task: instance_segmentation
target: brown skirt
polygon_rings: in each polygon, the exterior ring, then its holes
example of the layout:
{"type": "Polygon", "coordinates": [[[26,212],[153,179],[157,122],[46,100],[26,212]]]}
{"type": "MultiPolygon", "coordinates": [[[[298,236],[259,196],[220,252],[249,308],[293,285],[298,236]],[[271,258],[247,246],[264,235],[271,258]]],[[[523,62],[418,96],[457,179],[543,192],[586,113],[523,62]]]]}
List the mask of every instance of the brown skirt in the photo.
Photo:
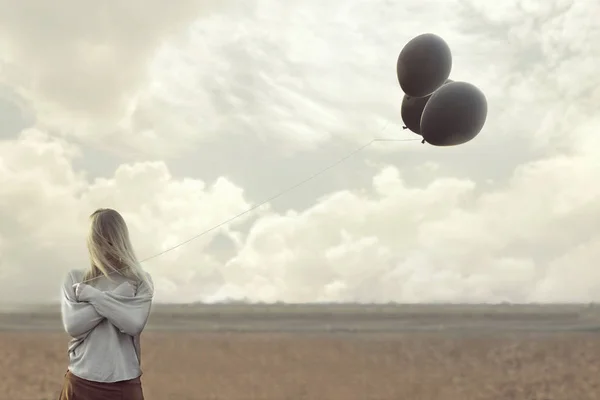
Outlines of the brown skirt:
{"type": "Polygon", "coordinates": [[[69,370],[65,375],[63,387],[58,400],[145,400],[142,389],[140,377],[131,380],[107,383],[90,381],[73,375],[69,370]]]}

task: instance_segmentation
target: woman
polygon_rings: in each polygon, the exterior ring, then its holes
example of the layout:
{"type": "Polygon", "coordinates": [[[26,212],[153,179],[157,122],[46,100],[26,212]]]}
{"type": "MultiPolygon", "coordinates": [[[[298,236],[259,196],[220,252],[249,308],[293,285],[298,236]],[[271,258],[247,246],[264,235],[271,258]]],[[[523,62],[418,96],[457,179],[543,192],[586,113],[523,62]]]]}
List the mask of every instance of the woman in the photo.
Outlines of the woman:
{"type": "Polygon", "coordinates": [[[61,309],[63,325],[66,331],[72,338],[68,345],[69,364],[59,400],[85,399],[90,400],[109,400],[113,399],[144,400],[140,377],[142,373],[141,368],[140,335],[146,324],[150,312],[153,295],[153,283],[150,275],[142,270],[131,245],[127,225],[119,213],[111,209],[100,209],[91,214],[91,224],[87,243],[91,265],[87,271],[73,270],[68,273],[64,283],[61,309]]]}

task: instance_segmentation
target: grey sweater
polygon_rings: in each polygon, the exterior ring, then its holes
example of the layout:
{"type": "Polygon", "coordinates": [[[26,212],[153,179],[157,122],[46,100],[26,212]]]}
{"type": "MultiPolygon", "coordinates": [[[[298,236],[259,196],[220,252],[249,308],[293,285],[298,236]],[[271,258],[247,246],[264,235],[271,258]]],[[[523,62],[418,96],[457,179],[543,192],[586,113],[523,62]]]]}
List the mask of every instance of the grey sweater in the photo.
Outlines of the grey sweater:
{"type": "Polygon", "coordinates": [[[71,337],[68,348],[69,364],[68,368],[71,373],[83,379],[99,382],[114,382],[133,379],[141,375],[141,359],[140,336],[147,322],[153,297],[153,285],[150,275],[146,273],[150,285],[143,283],[138,284],[117,274],[110,275],[113,282],[105,277],[98,278],[88,284],[83,284],[77,299],[73,285],[82,282],[84,271],[73,270],[68,273],[63,285],[61,310],[64,329],[71,337]]]}

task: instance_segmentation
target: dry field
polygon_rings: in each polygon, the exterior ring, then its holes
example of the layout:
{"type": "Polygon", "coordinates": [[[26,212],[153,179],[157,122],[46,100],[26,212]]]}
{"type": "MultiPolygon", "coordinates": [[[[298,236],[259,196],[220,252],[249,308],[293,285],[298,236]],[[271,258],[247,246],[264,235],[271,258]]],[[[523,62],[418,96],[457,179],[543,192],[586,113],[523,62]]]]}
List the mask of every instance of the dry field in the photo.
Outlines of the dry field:
{"type": "MultiPolygon", "coordinates": [[[[384,400],[585,400],[600,399],[600,336],[592,333],[518,334],[447,334],[433,333],[351,334],[341,335],[329,334],[223,333],[157,332],[145,332],[143,339],[144,388],[147,400],[221,399],[226,400],[305,400],[384,400]]],[[[0,369],[3,375],[0,384],[0,400],[45,400],[56,399],[65,370],[67,337],[59,332],[0,332],[0,369]]]]}

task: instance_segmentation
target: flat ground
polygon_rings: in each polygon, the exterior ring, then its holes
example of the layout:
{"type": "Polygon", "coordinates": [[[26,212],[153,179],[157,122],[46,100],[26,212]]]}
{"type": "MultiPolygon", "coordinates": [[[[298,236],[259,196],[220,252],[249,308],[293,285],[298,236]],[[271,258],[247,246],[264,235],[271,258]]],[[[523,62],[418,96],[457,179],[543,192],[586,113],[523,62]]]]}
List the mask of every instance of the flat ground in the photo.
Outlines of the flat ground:
{"type": "MultiPolygon", "coordinates": [[[[548,328],[548,319],[538,315],[537,320],[545,329],[513,330],[482,330],[486,317],[458,317],[453,329],[445,330],[434,319],[450,320],[446,315],[413,316],[404,320],[411,329],[380,329],[376,332],[356,328],[362,326],[383,326],[373,319],[356,325],[346,321],[335,332],[316,328],[306,332],[263,332],[258,332],[245,320],[236,327],[245,326],[247,332],[215,332],[224,317],[219,315],[211,326],[205,316],[205,329],[192,330],[189,321],[186,329],[170,331],[158,321],[167,321],[155,315],[153,328],[143,334],[143,384],[147,400],[252,400],[371,400],[596,400],[600,398],[600,336],[589,328],[566,330],[569,313],[554,316],[563,330],[548,328]],[[415,330],[423,318],[427,329],[415,330]]],[[[0,328],[6,328],[0,335],[0,400],[56,400],[66,368],[66,346],[68,337],[60,332],[24,324],[22,329],[16,329],[14,315],[12,325],[0,321],[0,328]]],[[[507,317],[511,326],[521,317],[507,317]]],[[[572,320],[573,326],[581,326],[582,320],[572,320]]]]}

